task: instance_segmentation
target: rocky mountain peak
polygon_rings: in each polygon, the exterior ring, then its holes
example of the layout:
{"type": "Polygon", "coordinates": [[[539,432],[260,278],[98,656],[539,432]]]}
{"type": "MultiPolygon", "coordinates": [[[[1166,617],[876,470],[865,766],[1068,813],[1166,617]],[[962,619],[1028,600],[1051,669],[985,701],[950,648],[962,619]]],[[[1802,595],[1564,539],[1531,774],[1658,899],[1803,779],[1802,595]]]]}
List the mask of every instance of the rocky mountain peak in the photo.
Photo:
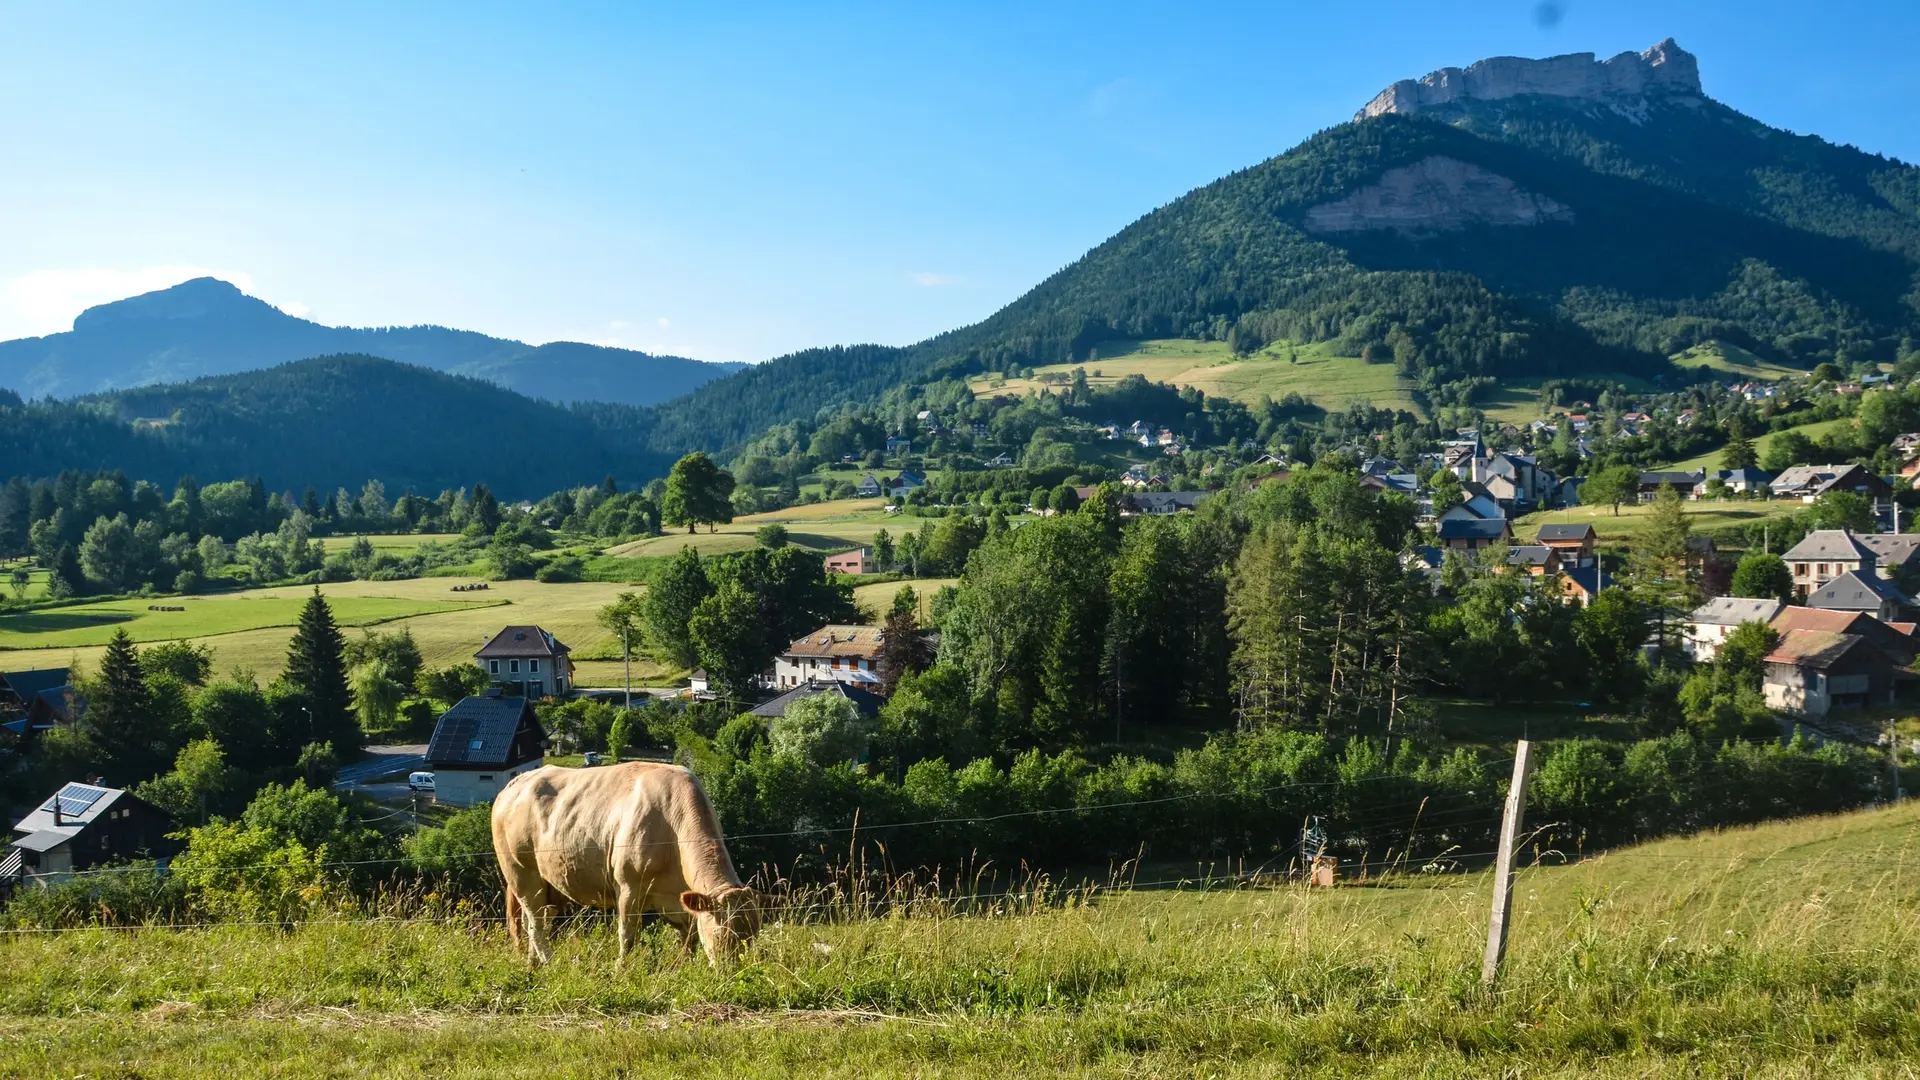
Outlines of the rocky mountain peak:
{"type": "Polygon", "coordinates": [[[1489,101],[1524,95],[1539,95],[1596,101],[1643,98],[1655,95],[1697,99],[1703,96],[1696,58],[1669,38],[1640,53],[1625,52],[1601,62],[1593,53],[1575,53],[1541,59],[1493,56],[1463,68],[1446,67],[1418,79],[1401,80],[1386,88],[1356,114],[1355,121],[1390,113],[1414,115],[1468,100],[1489,101]]]}

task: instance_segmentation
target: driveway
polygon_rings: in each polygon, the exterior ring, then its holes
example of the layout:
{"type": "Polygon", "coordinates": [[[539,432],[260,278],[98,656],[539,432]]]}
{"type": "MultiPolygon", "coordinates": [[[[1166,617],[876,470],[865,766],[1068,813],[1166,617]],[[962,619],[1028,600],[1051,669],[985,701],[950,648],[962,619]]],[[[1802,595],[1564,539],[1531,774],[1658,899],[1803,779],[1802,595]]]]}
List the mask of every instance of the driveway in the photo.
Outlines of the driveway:
{"type": "Polygon", "coordinates": [[[425,767],[427,744],[367,747],[362,758],[339,769],[333,786],[345,790],[353,790],[369,787],[371,782],[399,776],[403,779],[405,774],[425,767]]]}

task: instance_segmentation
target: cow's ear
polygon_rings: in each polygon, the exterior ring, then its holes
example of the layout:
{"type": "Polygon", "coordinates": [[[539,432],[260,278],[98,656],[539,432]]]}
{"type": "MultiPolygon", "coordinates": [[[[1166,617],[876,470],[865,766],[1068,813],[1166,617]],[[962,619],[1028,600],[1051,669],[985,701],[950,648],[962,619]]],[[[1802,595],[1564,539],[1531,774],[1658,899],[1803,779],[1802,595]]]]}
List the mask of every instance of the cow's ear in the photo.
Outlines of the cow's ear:
{"type": "Polygon", "coordinates": [[[683,908],[689,912],[700,913],[707,913],[713,911],[713,903],[711,898],[706,894],[697,891],[689,890],[683,892],[680,897],[683,908]]]}

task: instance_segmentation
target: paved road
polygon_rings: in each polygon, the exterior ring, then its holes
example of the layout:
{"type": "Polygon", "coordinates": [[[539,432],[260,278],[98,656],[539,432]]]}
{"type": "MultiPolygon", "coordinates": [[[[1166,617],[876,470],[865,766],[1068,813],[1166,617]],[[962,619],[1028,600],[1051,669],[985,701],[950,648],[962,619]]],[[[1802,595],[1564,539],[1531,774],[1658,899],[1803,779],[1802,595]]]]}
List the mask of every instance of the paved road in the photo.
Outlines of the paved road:
{"type": "Polygon", "coordinates": [[[362,759],[341,768],[336,775],[335,787],[349,790],[371,786],[369,782],[397,776],[404,778],[405,773],[425,767],[427,746],[423,744],[368,747],[362,759]]]}

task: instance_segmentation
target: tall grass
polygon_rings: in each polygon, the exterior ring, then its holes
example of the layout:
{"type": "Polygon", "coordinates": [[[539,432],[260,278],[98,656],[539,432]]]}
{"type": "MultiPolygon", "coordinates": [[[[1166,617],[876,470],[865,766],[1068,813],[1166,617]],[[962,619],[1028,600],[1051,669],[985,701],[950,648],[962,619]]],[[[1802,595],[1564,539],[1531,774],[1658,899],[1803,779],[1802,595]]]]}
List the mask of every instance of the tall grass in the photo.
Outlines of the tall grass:
{"type": "Polygon", "coordinates": [[[1919,813],[1902,807],[1669,841],[1562,868],[1541,864],[1520,872],[1510,961],[1493,991],[1478,982],[1488,899],[1486,876],[1402,877],[1327,891],[1295,886],[1065,890],[1037,877],[993,893],[966,880],[872,883],[861,875],[784,894],[782,910],[737,969],[719,972],[684,953],[677,933],[659,926],[623,967],[605,920],[582,916],[562,929],[552,965],[532,971],[512,955],[498,921],[477,911],[381,918],[341,913],[290,929],[256,926],[11,935],[0,942],[0,1037],[35,1032],[41,1051],[16,1036],[0,1042],[0,1073],[134,1060],[143,1076],[229,1066],[250,1053],[285,1054],[287,1075],[329,1075],[330,1054],[427,1054],[449,1074],[528,1075],[554,1060],[568,1073],[776,1075],[788,1071],[937,1075],[1024,1068],[1064,1074],[1337,1072],[1430,1073],[1909,1075],[1920,1056],[1919,813]],[[299,1021],[301,1044],[261,1018],[299,1021]]]}

